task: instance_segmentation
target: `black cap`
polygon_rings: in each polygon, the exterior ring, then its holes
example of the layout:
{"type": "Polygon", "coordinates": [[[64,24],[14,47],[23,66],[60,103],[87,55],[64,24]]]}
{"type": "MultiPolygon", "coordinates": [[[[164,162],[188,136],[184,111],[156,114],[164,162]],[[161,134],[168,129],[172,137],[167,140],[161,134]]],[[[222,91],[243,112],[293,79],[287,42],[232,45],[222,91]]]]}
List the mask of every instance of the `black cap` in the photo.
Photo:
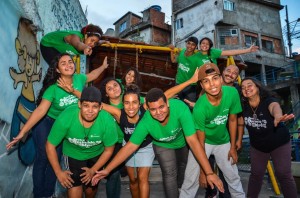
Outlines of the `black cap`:
{"type": "Polygon", "coordinates": [[[198,44],[198,39],[196,37],[192,36],[190,37],[185,41],[188,42],[190,41],[196,44],[197,46],[198,44]]]}
{"type": "Polygon", "coordinates": [[[92,102],[96,102],[101,103],[101,97],[102,99],[101,93],[99,89],[93,86],[89,86],[91,87],[87,87],[83,89],[80,100],[81,102],[85,101],[92,102]]]}

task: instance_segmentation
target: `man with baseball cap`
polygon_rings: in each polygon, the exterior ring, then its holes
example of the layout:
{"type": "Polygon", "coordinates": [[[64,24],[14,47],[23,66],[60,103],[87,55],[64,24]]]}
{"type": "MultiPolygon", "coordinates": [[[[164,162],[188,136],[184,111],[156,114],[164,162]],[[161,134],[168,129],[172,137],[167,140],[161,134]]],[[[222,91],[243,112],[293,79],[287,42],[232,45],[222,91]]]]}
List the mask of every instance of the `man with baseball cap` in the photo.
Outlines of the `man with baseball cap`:
{"type": "MultiPolygon", "coordinates": [[[[175,82],[176,80],[176,84],[180,84],[190,79],[193,75],[197,67],[199,67],[203,64],[201,60],[198,56],[195,50],[196,50],[198,44],[198,40],[196,37],[192,36],[186,40],[186,48],[182,49],[179,54],[175,53],[174,50],[175,46],[171,45],[170,44],[170,48],[173,49],[171,52],[171,59],[172,63],[178,63],[178,67],[175,82]]],[[[187,99],[190,101],[195,102],[197,97],[196,90],[196,84],[191,84],[193,85],[188,86],[178,94],[178,97],[182,100],[187,99]]]]}
{"type": "MultiPolygon", "coordinates": [[[[236,147],[237,115],[242,111],[238,92],[234,87],[222,86],[222,78],[218,67],[212,63],[206,63],[199,69],[198,76],[201,86],[205,92],[197,101],[193,110],[193,116],[198,135],[197,136],[206,153],[207,157],[214,155],[217,164],[224,176],[228,184],[231,196],[237,198],[244,198],[245,194],[242,187],[236,164],[238,159],[236,147]],[[228,123],[228,130],[227,127],[227,121],[228,123]]],[[[180,198],[190,197],[195,197],[199,186],[203,187],[207,187],[207,183],[204,172],[202,171],[191,153],[189,153],[188,161],[185,175],[185,179],[181,189],[180,198]]]]}
{"type": "Polygon", "coordinates": [[[68,197],[81,197],[83,192],[85,192],[85,197],[94,197],[97,191],[97,186],[91,186],[91,180],[96,171],[103,167],[112,155],[114,149],[114,145],[117,141],[117,134],[113,117],[107,112],[102,110],[101,99],[101,92],[95,87],[88,87],[83,89],[78,106],[72,106],[64,110],[56,120],[50,132],[46,146],[47,156],[60,183],[63,187],[68,189],[68,197]],[[63,153],[65,158],[64,160],[67,170],[63,170],[60,166],[55,148],[61,143],[63,141],[63,153]]]}

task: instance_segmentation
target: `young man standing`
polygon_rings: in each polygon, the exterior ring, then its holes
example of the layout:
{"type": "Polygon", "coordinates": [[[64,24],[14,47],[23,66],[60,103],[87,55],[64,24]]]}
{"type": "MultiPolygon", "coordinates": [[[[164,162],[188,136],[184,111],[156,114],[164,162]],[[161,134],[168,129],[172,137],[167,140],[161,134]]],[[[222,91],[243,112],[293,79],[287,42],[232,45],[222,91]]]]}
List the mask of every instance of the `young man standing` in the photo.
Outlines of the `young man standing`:
{"type": "MultiPolygon", "coordinates": [[[[223,173],[228,184],[230,193],[232,197],[244,198],[245,196],[236,165],[238,157],[237,158],[236,142],[237,120],[237,114],[241,112],[240,98],[236,89],[228,86],[222,86],[222,79],[218,67],[212,63],[208,63],[199,68],[199,77],[200,83],[205,92],[197,101],[193,110],[193,116],[197,131],[197,135],[201,145],[205,150],[207,157],[214,154],[217,165],[223,173]],[[229,134],[226,126],[228,121],[229,134]]],[[[195,161],[193,156],[190,152],[187,167],[185,174],[185,179],[181,189],[180,198],[187,198],[195,197],[199,186],[199,174],[200,176],[200,186],[207,187],[205,175],[201,169],[201,175],[199,165],[195,161]]]]}
{"type": "Polygon", "coordinates": [[[68,189],[68,197],[77,198],[81,198],[84,191],[85,193],[85,197],[90,198],[94,197],[97,191],[97,186],[91,186],[91,180],[97,170],[99,170],[108,161],[112,154],[114,149],[114,145],[117,141],[117,133],[115,127],[115,121],[109,113],[101,109],[101,92],[95,87],[87,87],[82,92],[80,101],[78,102],[78,106],[73,106],[68,108],[62,112],[55,122],[48,137],[46,148],[48,158],[59,181],[63,187],[68,189]],[[59,145],[63,140],[63,152],[65,159],[67,170],[61,170],[55,147],[59,145]]]}
{"type": "Polygon", "coordinates": [[[167,100],[162,90],[154,88],[147,93],[146,98],[148,109],[139,123],[132,135],[129,141],[119,152],[104,170],[97,173],[93,179],[93,184],[95,184],[117,166],[125,160],[134,152],[138,149],[140,145],[148,134],[152,136],[153,140],[153,148],[160,165],[162,171],[165,194],[167,198],[173,198],[178,197],[179,192],[178,189],[182,185],[188,151],[186,144],[187,141],[196,158],[203,168],[208,182],[211,186],[216,185],[219,190],[223,192],[223,188],[222,183],[218,177],[214,174],[208,162],[206,155],[197,138],[191,113],[187,106],[182,101],[174,99],[167,100]]]}
{"type": "MultiPolygon", "coordinates": [[[[202,61],[199,57],[195,50],[196,50],[198,44],[198,40],[197,38],[192,36],[193,37],[189,37],[186,41],[186,48],[182,49],[178,54],[173,51],[171,51],[171,59],[172,63],[178,63],[178,67],[175,82],[176,80],[176,84],[180,84],[190,79],[193,75],[196,69],[202,65],[202,61]]],[[[191,84],[193,85],[188,86],[178,94],[178,97],[182,100],[186,99],[190,101],[195,102],[197,98],[196,91],[196,84],[191,84]]],[[[172,45],[170,45],[170,48],[174,50],[175,47],[172,45]]]]}

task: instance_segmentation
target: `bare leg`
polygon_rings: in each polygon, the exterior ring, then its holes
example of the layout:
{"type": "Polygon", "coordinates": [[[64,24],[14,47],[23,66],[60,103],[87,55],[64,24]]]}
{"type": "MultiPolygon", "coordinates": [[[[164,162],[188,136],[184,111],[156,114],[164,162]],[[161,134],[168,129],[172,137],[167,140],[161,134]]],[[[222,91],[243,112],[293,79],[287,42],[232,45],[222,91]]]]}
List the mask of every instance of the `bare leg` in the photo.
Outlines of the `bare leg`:
{"type": "Polygon", "coordinates": [[[149,198],[149,194],[150,190],[149,185],[149,176],[151,168],[152,167],[139,167],[138,170],[138,178],[139,192],[140,198],[149,198]]]}
{"type": "Polygon", "coordinates": [[[129,177],[130,183],[130,190],[132,197],[133,198],[139,198],[139,187],[138,180],[135,176],[135,168],[133,167],[127,167],[126,165],[127,172],[129,177]]]}

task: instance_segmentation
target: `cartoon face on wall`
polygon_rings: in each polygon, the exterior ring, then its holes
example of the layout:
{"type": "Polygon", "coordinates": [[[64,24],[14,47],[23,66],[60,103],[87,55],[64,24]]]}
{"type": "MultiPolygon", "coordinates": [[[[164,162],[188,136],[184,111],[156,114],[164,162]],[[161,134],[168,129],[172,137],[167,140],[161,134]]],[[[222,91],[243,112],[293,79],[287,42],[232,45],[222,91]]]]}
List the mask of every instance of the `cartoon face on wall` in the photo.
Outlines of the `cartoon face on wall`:
{"type": "MultiPolygon", "coordinates": [[[[40,53],[38,49],[38,45],[36,37],[36,32],[33,31],[34,27],[31,21],[22,17],[19,21],[17,32],[17,37],[15,40],[15,44],[16,52],[18,56],[18,62],[19,73],[15,68],[11,67],[9,70],[10,75],[14,82],[13,86],[16,90],[18,83],[22,83],[22,88],[21,93],[16,102],[11,126],[11,133],[10,138],[17,136],[21,128],[27,120],[36,107],[35,102],[35,97],[33,87],[33,83],[41,80],[41,67],[38,66],[40,62],[40,53]]],[[[35,150],[31,133],[29,133],[29,136],[19,143],[18,151],[21,162],[26,165],[32,164],[34,160],[35,150]]]]}

